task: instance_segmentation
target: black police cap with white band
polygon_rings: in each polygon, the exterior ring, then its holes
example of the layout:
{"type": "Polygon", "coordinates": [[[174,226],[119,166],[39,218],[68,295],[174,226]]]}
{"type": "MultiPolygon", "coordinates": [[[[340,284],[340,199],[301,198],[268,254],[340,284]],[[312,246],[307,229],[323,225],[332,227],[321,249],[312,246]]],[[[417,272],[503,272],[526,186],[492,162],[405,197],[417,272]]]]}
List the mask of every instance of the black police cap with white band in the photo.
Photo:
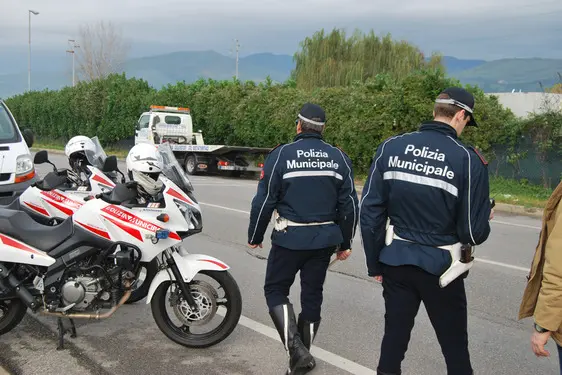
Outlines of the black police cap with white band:
{"type": "Polygon", "coordinates": [[[473,114],[473,110],[475,101],[473,96],[471,93],[460,87],[449,87],[440,93],[449,95],[449,99],[441,99],[439,98],[435,100],[436,103],[451,104],[459,107],[465,110],[471,114],[471,118],[467,126],[478,126],[473,114]]]}
{"type": "Polygon", "coordinates": [[[318,105],[311,103],[306,103],[302,108],[298,116],[300,119],[311,124],[321,126],[325,125],[326,121],[325,111],[318,105]],[[318,119],[320,120],[311,120],[314,118],[318,119]]]}

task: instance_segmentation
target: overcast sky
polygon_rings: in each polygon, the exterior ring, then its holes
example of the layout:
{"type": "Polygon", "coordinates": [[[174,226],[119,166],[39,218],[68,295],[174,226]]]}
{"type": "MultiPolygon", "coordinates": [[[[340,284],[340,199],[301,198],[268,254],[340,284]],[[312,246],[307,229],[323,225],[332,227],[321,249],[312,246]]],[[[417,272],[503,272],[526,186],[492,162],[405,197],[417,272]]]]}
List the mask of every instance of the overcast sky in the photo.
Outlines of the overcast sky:
{"type": "Polygon", "coordinates": [[[65,51],[68,38],[77,38],[78,26],[83,23],[110,20],[118,24],[126,37],[132,44],[134,55],[144,55],[177,50],[205,50],[212,49],[225,54],[233,47],[233,37],[238,37],[242,46],[241,54],[264,52],[294,54],[300,40],[320,29],[347,28],[351,34],[355,27],[367,31],[372,28],[377,33],[390,32],[396,38],[405,39],[414,43],[427,53],[436,50],[448,55],[463,58],[494,59],[508,57],[549,57],[562,58],[562,0],[302,0],[53,0],[0,0],[0,50],[4,53],[28,48],[28,9],[39,11],[40,15],[32,16],[32,48],[65,51]],[[159,44],[160,50],[143,49],[143,43],[159,44]]]}

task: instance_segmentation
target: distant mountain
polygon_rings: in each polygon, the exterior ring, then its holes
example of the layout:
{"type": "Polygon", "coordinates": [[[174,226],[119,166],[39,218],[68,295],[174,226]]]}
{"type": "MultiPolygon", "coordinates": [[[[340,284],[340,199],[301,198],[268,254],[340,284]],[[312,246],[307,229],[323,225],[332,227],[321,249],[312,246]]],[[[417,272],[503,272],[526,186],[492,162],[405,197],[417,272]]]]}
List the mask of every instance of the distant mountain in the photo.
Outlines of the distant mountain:
{"type": "Polygon", "coordinates": [[[442,61],[446,68],[448,74],[453,75],[453,74],[485,64],[487,62],[484,60],[477,60],[459,59],[454,57],[448,56],[444,56],[442,61]]]}
{"type": "MultiPolygon", "coordinates": [[[[134,59],[127,62],[124,68],[127,76],[141,77],[147,80],[152,86],[157,87],[178,81],[192,82],[200,78],[211,78],[219,80],[226,79],[232,79],[236,74],[236,66],[235,59],[225,56],[214,51],[185,51],[134,59]]],[[[287,55],[276,55],[268,53],[261,53],[252,55],[239,59],[239,80],[245,80],[262,81],[269,75],[273,80],[282,82],[286,80],[293,66],[292,57],[287,55]]]]}
{"type": "Polygon", "coordinates": [[[487,92],[508,92],[514,90],[531,92],[542,91],[541,84],[544,88],[548,88],[561,81],[559,75],[562,74],[562,59],[553,59],[531,58],[522,59],[516,58],[505,59],[490,61],[467,70],[459,71],[451,75],[457,78],[463,83],[477,85],[487,92]]]}
{"type": "MultiPolygon", "coordinates": [[[[449,75],[458,79],[463,83],[468,83],[480,86],[485,92],[532,91],[541,91],[539,81],[547,88],[558,81],[558,72],[562,73],[562,59],[505,59],[492,61],[459,59],[454,57],[444,56],[443,61],[449,75]]],[[[155,88],[159,88],[166,84],[181,81],[192,82],[200,78],[211,78],[219,80],[232,79],[236,73],[236,63],[233,57],[226,56],[214,51],[183,51],[129,59],[123,67],[128,77],[137,77],[145,79],[155,88]]],[[[70,56],[65,56],[61,53],[50,53],[38,51],[32,54],[32,90],[57,89],[71,84],[70,56]]],[[[282,82],[289,77],[294,64],[292,56],[267,53],[259,53],[239,58],[239,80],[263,81],[269,75],[273,81],[282,82]]],[[[22,61],[28,61],[24,51],[14,51],[14,54],[0,53],[0,96],[5,98],[27,90],[27,64],[22,65],[22,61]]]]}

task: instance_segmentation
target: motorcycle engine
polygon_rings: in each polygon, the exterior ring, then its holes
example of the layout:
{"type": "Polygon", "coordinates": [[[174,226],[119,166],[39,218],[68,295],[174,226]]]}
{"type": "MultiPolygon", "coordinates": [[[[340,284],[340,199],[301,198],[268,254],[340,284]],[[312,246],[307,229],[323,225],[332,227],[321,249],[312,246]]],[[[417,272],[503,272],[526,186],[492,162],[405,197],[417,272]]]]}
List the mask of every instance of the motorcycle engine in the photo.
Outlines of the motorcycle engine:
{"type": "MultiPolygon", "coordinates": [[[[103,289],[98,278],[83,276],[68,278],[61,288],[62,300],[66,306],[74,304],[72,310],[84,311],[103,291],[103,289]]],[[[109,299],[109,293],[105,292],[107,294],[106,298],[109,299]]]]}

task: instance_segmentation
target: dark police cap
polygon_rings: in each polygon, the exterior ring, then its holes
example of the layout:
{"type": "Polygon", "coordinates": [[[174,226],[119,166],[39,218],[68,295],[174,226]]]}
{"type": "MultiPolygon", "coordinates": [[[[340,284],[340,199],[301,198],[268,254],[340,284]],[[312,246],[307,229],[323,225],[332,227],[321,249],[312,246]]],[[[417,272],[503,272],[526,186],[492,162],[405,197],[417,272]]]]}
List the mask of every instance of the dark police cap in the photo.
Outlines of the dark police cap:
{"type": "Polygon", "coordinates": [[[302,120],[308,122],[315,125],[325,125],[326,121],[325,111],[318,105],[311,103],[305,103],[300,112],[297,116],[302,120]]]}
{"type": "Polygon", "coordinates": [[[467,126],[473,126],[477,127],[478,125],[474,117],[473,112],[475,101],[474,97],[471,93],[464,89],[460,87],[449,87],[440,93],[449,95],[449,99],[436,99],[436,103],[448,104],[452,104],[457,106],[469,112],[471,118],[467,126]]]}

